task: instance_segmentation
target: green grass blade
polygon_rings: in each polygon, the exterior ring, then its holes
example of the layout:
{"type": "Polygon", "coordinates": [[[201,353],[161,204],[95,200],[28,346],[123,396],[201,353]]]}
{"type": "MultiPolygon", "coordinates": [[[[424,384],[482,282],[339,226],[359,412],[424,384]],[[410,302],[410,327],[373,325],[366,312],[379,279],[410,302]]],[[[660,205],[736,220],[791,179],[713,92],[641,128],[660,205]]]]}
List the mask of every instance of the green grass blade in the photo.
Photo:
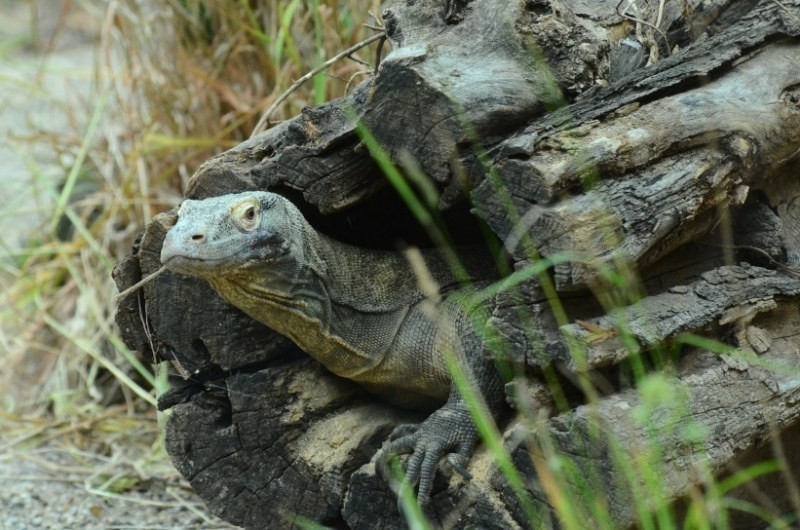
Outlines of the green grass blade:
{"type": "Polygon", "coordinates": [[[157,406],[156,400],[152,394],[143,388],[101,353],[95,349],[88,341],[70,332],[61,324],[54,319],[42,309],[42,318],[52,329],[68,340],[90,356],[112,374],[122,384],[129,388],[138,396],[153,407],[157,406]]]}
{"type": "Polygon", "coordinates": [[[84,161],[90,149],[110,96],[110,91],[106,90],[101,95],[95,108],[75,160],[67,177],[61,193],[58,198],[52,220],[49,229],[51,233],[55,231],[58,221],[64,213],[66,207],[70,200],[77,179],[82,169],[84,161]]]}

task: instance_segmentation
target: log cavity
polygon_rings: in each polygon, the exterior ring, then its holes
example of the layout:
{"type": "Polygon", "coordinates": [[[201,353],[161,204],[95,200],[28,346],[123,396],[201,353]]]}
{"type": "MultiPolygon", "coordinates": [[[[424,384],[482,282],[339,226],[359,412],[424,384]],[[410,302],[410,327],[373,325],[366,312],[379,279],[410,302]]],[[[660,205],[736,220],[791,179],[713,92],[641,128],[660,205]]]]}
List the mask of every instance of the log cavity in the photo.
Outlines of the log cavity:
{"type": "MultiPolygon", "coordinates": [[[[436,247],[428,230],[417,220],[403,200],[391,186],[386,185],[365,200],[343,211],[325,215],[321,214],[316,207],[305,202],[300,192],[284,187],[275,188],[271,190],[288,198],[299,208],[305,217],[315,229],[333,238],[346,243],[365,248],[395,250],[411,246],[425,248],[436,247]]],[[[495,237],[470,210],[470,204],[465,200],[444,211],[432,211],[432,217],[441,219],[440,228],[444,228],[455,246],[473,246],[481,248],[487,247],[487,237],[495,241],[495,237]]]]}

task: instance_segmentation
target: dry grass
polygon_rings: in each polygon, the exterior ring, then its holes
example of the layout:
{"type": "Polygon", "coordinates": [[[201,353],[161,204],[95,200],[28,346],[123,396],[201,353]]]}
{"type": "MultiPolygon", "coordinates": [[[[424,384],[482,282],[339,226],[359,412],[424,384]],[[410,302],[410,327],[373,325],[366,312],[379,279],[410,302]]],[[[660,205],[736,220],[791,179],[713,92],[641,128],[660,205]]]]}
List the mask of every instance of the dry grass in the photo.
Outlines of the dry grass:
{"type": "MultiPolygon", "coordinates": [[[[31,172],[26,193],[37,190],[33,223],[21,248],[7,245],[7,236],[0,240],[6,255],[0,255],[0,393],[4,401],[2,453],[11,454],[52,443],[116,455],[108,461],[122,473],[145,474],[140,465],[162,466],[167,461],[158,442],[159,429],[153,406],[160,384],[149,359],[140,359],[120,342],[114,322],[112,267],[128,253],[136,236],[153,215],[176,205],[191,174],[203,160],[246,139],[262,113],[295,80],[331,56],[375,33],[362,24],[375,22],[368,12],[380,13],[380,3],[349,0],[264,1],[244,0],[75,0],[50,17],[50,25],[36,20],[0,49],[0,59],[8,54],[34,64],[32,77],[14,88],[52,107],[64,125],[57,132],[42,126],[14,136],[10,143],[31,172]],[[81,90],[67,98],[51,95],[42,67],[77,34],[95,38],[94,66],[81,73],[81,90]],[[118,450],[121,437],[134,436],[152,450],[130,458],[118,450]],[[62,186],[53,190],[50,174],[55,171],[62,186]],[[52,36],[36,46],[37,37],[46,33],[52,36]]],[[[359,51],[363,63],[345,59],[294,92],[273,116],[274,121],[295,115],[303,108],[341,95],[368,74],[374,48],[359,51]]],[[[0,202],[0,216],[7,218],[20,214],[14,201],[0,202]]],[[[53,8],[52,2],[41,0],[31,6],[43,12],[53,8]]]]}
{"type": "MultiPolygon", "coordinates": [[[[41,126],[12,139],[11,144],[30,171],[28,190],[38,189],[28,240],[22,248],[5,247],[6,235],[0,237],[0,294],[0,394],[2,398],[0,453],[7,458],[38,459],[39,449],[57,447],[75,456],[76,467],[62,471],[80,474],[91,492],[108,495],[125,491],[151,477],[176,477],[159,442],[160,425],[153,404],[163,382],[153,372],[152,359],[141,359],[120,342],[114,323],[112,267],[128,253],[136,236],[152,216],[177,204],[193,170],[210,156],[247,139],[260,116],[295,80],[332,56],[373,34],[361,24],[374,22],[368,12],[380,13],[380,2],[346,0],[72,0],[63,13],[56,13],[54,37],[43,44],[41,56],[22,49],[46,29],[35,24],[0,48],[0,59],[13,52],[37,63],[60,49],[75,25],[96,37],[94,66],[84,72],[68,72],[81,78],[81,91],[64,101],[48,92],[48,79],[33,72],[32,78],[13,82],[14,89],[48,105],[64,124],[57,132],[41,126]],[[51,192],[49,174],[55,170],[64,186],[51,192]]],[[[275,121],[296,115],[302,108],[340,96],[370,73],[374,46],[357,53],[364,62],[344,60],[293,93],[273,117],[275,121]]],[[[14,199],[0,202],[0,218],[18,215],[14,199]]],[[[0,75],[0,93],[9,81],[0,75]]],[[[46,9],[44,0],[32,4],[46,9]]]]}

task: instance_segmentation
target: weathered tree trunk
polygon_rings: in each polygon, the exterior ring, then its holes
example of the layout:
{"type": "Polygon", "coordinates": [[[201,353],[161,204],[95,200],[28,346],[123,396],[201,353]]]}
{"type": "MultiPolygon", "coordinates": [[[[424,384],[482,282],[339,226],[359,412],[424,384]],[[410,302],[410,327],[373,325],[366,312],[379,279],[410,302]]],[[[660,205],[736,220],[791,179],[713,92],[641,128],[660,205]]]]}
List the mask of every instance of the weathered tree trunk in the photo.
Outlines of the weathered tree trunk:
{"type": "MultiPolygon", "coordinates": [[[[318,229],[360,246],[392,246],[397,239],[425,245],[424,238],[359,138],[352,116],[356,116],[396,164],[408,164],[409,155],[439,190],[438,205],[459,242],[475,244],[482,239],[468,212],[479,215],[503,245],[512,265],[514,289],[498,294],[490,321],[525,374],[508,386],[511,412],[504,427],[506,444],[526,486],[522,500],[483,448],[471,460],[472,481],[439,476],[428,517],[442,528],[556,528],[560,510],[552,487],[559,483],[577,517],[595,521],[599,505],[620,528],[635,523],[634,502],[645,490],[651,507],[686,496],[800,419],[800,276],[800,201],[800,0],[695,0],[666,3],[658,33],[641,24],[643,50],[623,41],[635,25],[615,13],[616,0],[405,0],[383,15],[394,47],[376,75],[344,99],[312,109],[206,162],[194,176],[185,195],[193,199],[260,188],[292,197],[318,229]],[[665,371],[668,398],[629,385],[648,369],[665,371]],[[543,381],[574,381],[578,387],[552,402],[543,381]],[[641,280],[634,298],[614,283],[610,273],[641,280]],[[527,273],[542,258],[553,261],[549,277],[527,273]],[[729,344],[728,351],[711,353],[697,335],[729,344]],[[658,488],[647,482],[645,468],[659,475],[658,488]],[[555,462],[572,473],[556,474],[555,462]]],[[[304,518],[342,528],[402,528],[394,496],[375,474],[373,455],[395,424],[420,418],[382,403],[294,352],[290,343],[225,303],[203,282],[167,272],[121,302],[117,321],[130,347],[172,361],[181,377],[160,405],[173,408],[166,441],[175,465],[217,514],[247,528],[291,527],[304,518]]],[[[159,250],[175,213],[157,216],[115,276],[121,289],[159,268],[159,250]]],[[[659,2],[640,3],[639,19],[654,21],[659,2]]]]}

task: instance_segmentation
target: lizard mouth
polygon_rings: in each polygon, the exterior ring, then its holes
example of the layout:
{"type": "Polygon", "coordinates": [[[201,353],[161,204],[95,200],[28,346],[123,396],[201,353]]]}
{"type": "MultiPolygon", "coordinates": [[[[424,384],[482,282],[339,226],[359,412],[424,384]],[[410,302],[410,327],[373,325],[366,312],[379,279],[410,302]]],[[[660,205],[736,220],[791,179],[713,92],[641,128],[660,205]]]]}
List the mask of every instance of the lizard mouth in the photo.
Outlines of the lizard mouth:
{"type": "Polygon", "coordinates": [[[219,273],[222,269],[231,271],[254,261],[261,262],[271,262],[287,255],[290,251],[290,247],[284,239],[279,237],[272,237],[254,242],[246,252],[236,254],[212,252],[213,247],[209,246],[204,247],[202,255],[198,255],[172,245],[170,239],[166,240],[163,246],[160,258],[162,265],[174,272],[198,276],[202,276],[211,272],[219,273]]]}
{"type": "Polygon", "coordinates": [[[222,263],[227,261],[227,257],[211,258],[206,257],[202,258],[181,254],[166,254],[162,251],[161,260],[162,264],[171,271],[186,274],[195,275],[218,268],[222,263]]]}

